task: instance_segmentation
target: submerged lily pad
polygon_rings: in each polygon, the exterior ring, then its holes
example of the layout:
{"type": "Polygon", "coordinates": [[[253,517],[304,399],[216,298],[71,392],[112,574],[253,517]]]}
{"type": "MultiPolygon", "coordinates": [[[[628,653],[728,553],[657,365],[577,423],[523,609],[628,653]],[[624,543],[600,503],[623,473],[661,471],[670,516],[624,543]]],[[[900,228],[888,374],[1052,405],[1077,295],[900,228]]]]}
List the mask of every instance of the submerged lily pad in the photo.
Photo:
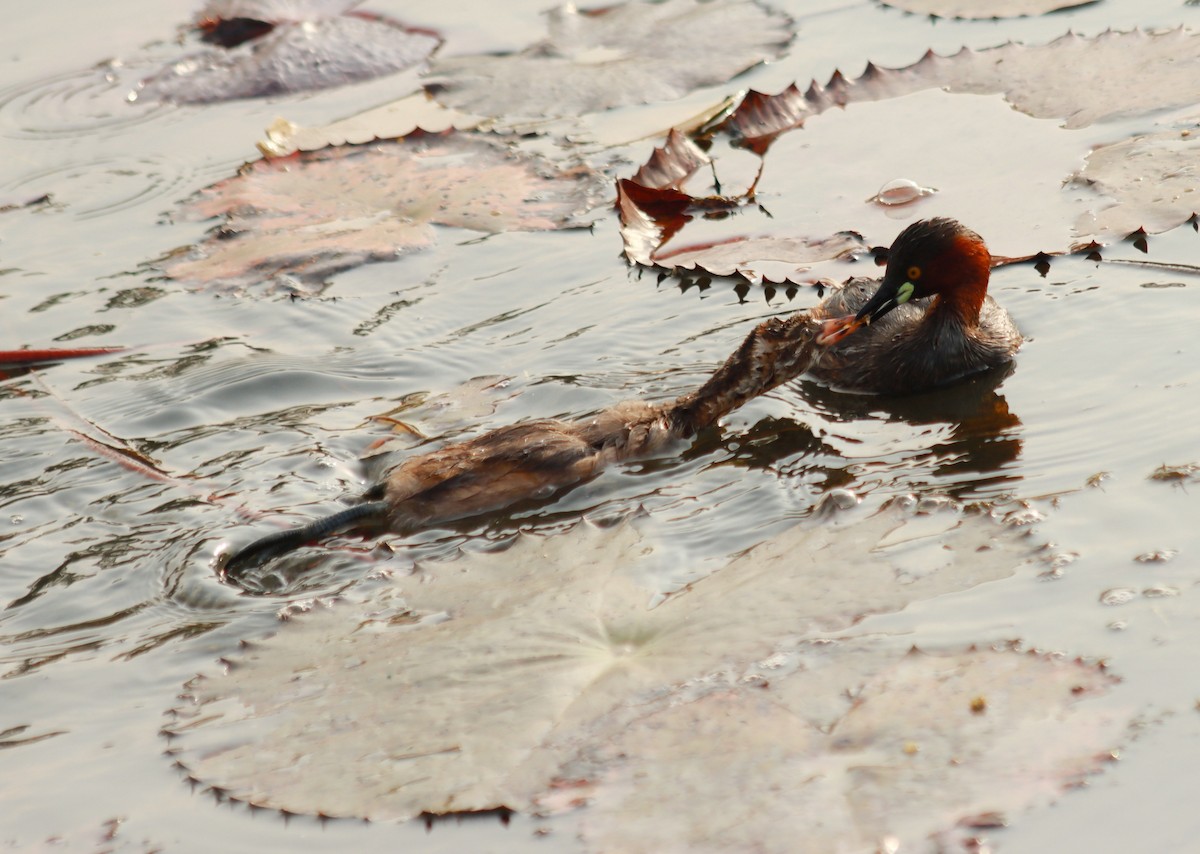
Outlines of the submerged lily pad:
{"type": "MultiPolygon", "coordinates": [[[[569,534],[551,538],[525,536],[506,552],[471,556],[418,571],[360,604],[344,603],[296,618],[265,644],[252,648],[223,676],[201,679],[190,687],[194,702],[176,710],[181,762],[195,777],[239,799],[300,813],[402,819],[422,814],[509,808],[532,811],[568,762],[603,747],[646,711],[645,703],[726,668],[738,672],[775,651],[781,639],[849,626],[865,614],[902,608],[908,603],[1011,575],[1035,551],[1025,533],[982,516],[946,510],[926,516],[894,507],[844,525],[831,520],[800,526],[753,550],[654,609],[643,579],[680,559],[646,543],[630,523],[601,531],[583,523],[569,534]]],[[[794,793],[781,789],[761,796],[791,801],[794,793]]]]}
{"type": "Polygon", "coordinates": [[[215,46],[175,61],[143,81],[130,100],[154,100],[181,103],[207,103],[323,89],[371,79],[405,70],[425,61],[439,45],[439,38],[427,32],[409,30],[384,19],[347,15],[321,16],[340,11],[347,3],[283,4],[266,0],[241,11],[246,3],[226,3],[206,14],[201,23],[208,40],[234,45],[228,48],[215,46]],[[218,35],[218,27],[229,27],[231,19],[237,26],[237,36],[218,35]]]}
{"type": "Polygon", "coordinates": [[[583,166],[564,168],[514,150],[480,134],[414,134],[402,140],[330,148],[250,163],[236,176],[204,190],[187,206],[192,216],[226,218],[219,231],[197,246],[159,262],[163,271],[174,279],[238,287],[284,275],[315,288],[331,273],[370,261],[391,260],[433,244],[436,224],[490,233],[557,229],[588,225],[589,215],[608,191],[600,177],[583,166]]]}
{"type": "Polygon", "coordinates": [[[439,60],[431,71],[429,86],[439,100],[454,108],[484,115],[514,117],[573,116],[620,106],[675,99],[700,86],[721,83],[759,63],[777,57],[792,38],[792,19],[750,0],[666,0],[662,2],[631,2],[582,11],[569,4],[547,11],[549,37],[517,54],[505,56],[466,56],[439,60]]]}

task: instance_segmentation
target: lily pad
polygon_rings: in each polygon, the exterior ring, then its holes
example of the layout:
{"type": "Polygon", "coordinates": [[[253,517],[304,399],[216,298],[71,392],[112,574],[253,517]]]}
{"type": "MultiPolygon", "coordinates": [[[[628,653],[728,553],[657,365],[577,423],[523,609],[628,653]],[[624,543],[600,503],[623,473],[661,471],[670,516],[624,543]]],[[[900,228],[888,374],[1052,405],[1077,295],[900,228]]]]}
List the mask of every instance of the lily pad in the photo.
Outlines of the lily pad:
{"type": "Polygon", "coordinates": [[[912,13],[945,18],[974,19],[991,19],[1042,15],[1052,12],[1091,4],[1097,0],[989,0],[985,4],[974,0],[880,0],[883,4],[912,13]]]}
{"type": "Polygon", "coordinates": [[[1086,166],[1075,175],[1075,181],[1092,187],[1112,202],[1108,207],[1083,215],[1076,226],[1077,233],[1127,235],[1141,228],[1151,232],[1165,231],[1186,221],[1200,210],[1200,133],[1173,130],[1139,136],[1097,148],[1088,156],[1086,166]]]}
{"type": "Polygon", "coordinates": [[[724,82],[756,64],[778,57],[792,38],[793,24],[789,17],[750,0],[666,0],[662,2],[631,2],[584,11],[568,4],[547,11],[548,37],[515,55],[454,57],[437,61],[429,76],[430,91],[446,106],[483,115],[511,117],[575,116],[622,106],[675,99],[699,87],[724,82]]]}
{"type": "Polygon", "coordinates": [[[158,262],[164,272],[177,280],[237,287],[284,275],[311,288],[319,288],[328,274],[371,261],[392,260],[435,243],[437,224],[490,233],[543,230],[587,226],[591,221],[590,213],[608,192],[599,176],[583,166],[564,168],[514,150],[481,134],[415,134],[404,139],[359,146],[340,146],[247,164],[238,175],[204,190],[188,206],[189,214],[200,217],[224,216],[224,225],[205,242],[158,262]]]}
{"type": "Polygon", "coordinates": [[[629,852],[846,852],[975,850],[964,838],[1009,822],[1013,812],[1057,798],[1063,789],[1100,770],[1123,733],[1120,717],[1082,702],[1106,690],[1115,681],[1097,666],[1016,651],[974,650],[950,654],[897,653],[881,642],[805,644],[794,653],[777,655],[737,686],[712,685],[697,698],[669,697],[588,756],[564,768],[571,796],[588,804],[582,834],[592,850],[629,852]]]}
{"type": "MultiPolygon", "coordinates": [[[[252,3],[249,12],[238,17],[239,29],[237,37],[211,39],[236,45],[232,48],[212,47],[176,61],[142,81],[130,100],[153,100],[180,103],[206,103],[316,90],[372,79],[411,68],[425,61],[441,42],[429,32],[409,30],[384,19],[345,15],[305,18],[305,13],[319,14],[327,6],[338,12],[346,3],[282,4],[278,2],[252,3]],[[300,21],[287,18],[277,24],[281,5],[300,21]],[[241,26],[242,21],[263,22],[262,27],[241,26]],[[248,28],[251,38],[243,42],[242,35],[248,28]],[[270,16],[264,21],[256,15],[270,16]]],[[[210,35],[219,24],[202,25],[210,35]]],[[[242,7],[237,3],[220,6],[242,7]]]]}
{"type": "MultiPolygon", "coordinates": [[[[558,538],[525,536],[506,552],[476,555],[424,568],[359,604],[343,603],[295,618],[273,638],[248,650],[223,676],[199,679],[191,687],[192,702],[175,710],[180,762],[194,777],[239,799],[300,813],[404,819],[418,815],[506,808],[532,811],[566,764],[611,741],[653,701],[698,678],[729,669],[738,672],[776,651],[781,639],[850,626],[864,614],[901,609],[905,604],[1008,576],[1036,551],[1028,536],[987,516],[950,510],[919,515],[898,505],[848,523],[810,522],[746,553],[722,570],[650,609],[656,592],[644,580],[679,564],[680,556],[646,542],[631,523],[600,531],[584,523],[558,538]]],[[[792,800],[792,792],[778,790],[763,797],[792,800]]]]}
{"type": "MultiPolygon", "coordinates": [[[[761,161],[761,174],[739,167],[721,152],[714,157],[718,181],[730,195],[718,200],[705,194],[707,176],[701,170],[680,190],[643,189],[620,181],[618,204],[627,256],[632,262],[669,268],[698,269],[717,275],[736,273],[750,281],[803,282],[818,277],[845,278],[845,265],[821,264],[863,251],[867,245],[887,245],[908,222],[922,216],[951,215],[983,234],[996,255],[1023,256],[1042,250],[1057,251],[1075,242],[1073,224],[1086,212],[1093,193],[1077,186],[1063,191],[1063,178],[1078,169],[1088,145],[1074,133],[1013,111],[999,96],[962,96],[926,91],[811,117],[802,128],[776,138],[761,161]],[[920,186],[939,189],[900,206],[880,205],[874,201],[881,187],[902,177],[920,186]],[[977,141],[948,157],[945,148],[933,144],[950,126],[971,126],[980,134],[977,141]],[[913,129],[879,146],[881,130],[907,124],[913,129]],[[911,124],[912,115],[922,115],[922,123],[911,124]],[[1022,183],[1013,182],[1012,174],[1022,174],[1022,183]]],[[[760,159],[743,151],[741,158],[760,159]]]]}
{"type": "Polygon", "coordinates": [[[773,97],[751,92],[725,123],[728,130],[748,140],[768,138],[830,108],[860,102],[884,100],[932,88],[959,94],[1001,94],[1014,108],[1035,118],[1062,119],[1067,128],[1079,128],[1120,117],[1147,115],[1163,110],[1190,106],[1200,101],[1200,35],[1179,29],[1155,33],[1109,31],[1090,39],[1070,33],[1045,45],[1033,46],[1011,43],[978,51],[966,48],[948,57],[929,52],[914,64],[896,70],[870,64],[859,78],[850,80],[837,71],[824,86],[815,82],[805,91],[794,85],[773,97]]]}
{"type": "Polygon", "coordinates": [[[1160,232],[1190,220],[1196,209],[1191,197],[1200,191],[1200,178],[1190,166],[1191,130],[1157,132],[1095,150],[1082,170],[1081,163],[1098,135],[1080,130],[1098,122],[1192,106],[1200,97],[1200,36],[1176,30],[1157,34],[1109,32],[1092,39],[1069,35],[1037,48],[1013,44],[943,57],[930,53],[906,69],[886,69],[872,65],[855,81],[836,73],[826,85],[792,86],[772,97],[751,91],[717,130],[706,153],[715,165],[712,181],[687,148],[670,140],[636,175],[652,182],[643,193],[623,184],[619,201],[627,257],[637,263],[796,283],[812,277],[813,246],[838,246],[827,241],[837,233],[859,233],[874,245],[887,244],[908,220],[931,214],[953,215],[986,236],[994,255],[1016,258],[1063,251],[1091,240],[1121,238],[1139,228],[1160,232]],[[914,187],[900,205],[880,204],[879,188],[914,187]],[[972,143],[948,151],[939,141],[956,135],[964,125],[972,128],[972,143]],[[714,185],[727,195],[718,199],[707,194],[714,185]],[[750,156],[759,161],[758,169],[745,167],[750,156]]]}

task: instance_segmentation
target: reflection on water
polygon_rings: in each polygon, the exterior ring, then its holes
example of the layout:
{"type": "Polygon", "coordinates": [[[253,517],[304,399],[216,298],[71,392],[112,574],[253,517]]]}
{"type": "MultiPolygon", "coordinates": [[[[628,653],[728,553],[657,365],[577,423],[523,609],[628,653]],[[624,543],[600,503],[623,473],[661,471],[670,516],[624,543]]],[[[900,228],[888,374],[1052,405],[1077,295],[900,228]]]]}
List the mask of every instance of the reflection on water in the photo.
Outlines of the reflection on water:
{"type": "Polygon", "coordinates": [[[1021,422],[999,389],[1017,368],[1014,364],[970,379],[948,388],[906,397],[875,397],[841,394],[810,382],[804,384],[804,396],[834,425],[847,422],[863,423],[874,420],[916,428],[918,436],[928,437],[925,448],[914,448],[892,463],[897,470],[905,470],[905,479],[912,488],[936,490],[963,499],[995,499],[1015,490],[1022,478],[1015,465],[1022,451],[1021,422]]]}

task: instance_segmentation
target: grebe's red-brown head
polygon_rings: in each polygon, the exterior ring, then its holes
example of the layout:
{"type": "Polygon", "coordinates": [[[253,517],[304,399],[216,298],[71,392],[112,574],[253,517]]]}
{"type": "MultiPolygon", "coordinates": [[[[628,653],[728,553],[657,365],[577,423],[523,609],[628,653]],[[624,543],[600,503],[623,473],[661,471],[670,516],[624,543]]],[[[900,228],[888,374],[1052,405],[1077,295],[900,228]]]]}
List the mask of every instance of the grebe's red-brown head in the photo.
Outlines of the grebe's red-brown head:
{"type": "Polygon", "coordinates": [[[827,346],[841,340],[859,328],[878,320],[902,304],[911,300],[935,295],[939,298],[930,311],[954,316],[968,327],[976,325],[986,293],[990,274],[991,257],[981,237],[955,220],[947,218],[935,218],[912,223],[899,234],[892,245],[884,277],[879,289],[854,318],[843,318],[826,322],[816,343],[827,346]]]}

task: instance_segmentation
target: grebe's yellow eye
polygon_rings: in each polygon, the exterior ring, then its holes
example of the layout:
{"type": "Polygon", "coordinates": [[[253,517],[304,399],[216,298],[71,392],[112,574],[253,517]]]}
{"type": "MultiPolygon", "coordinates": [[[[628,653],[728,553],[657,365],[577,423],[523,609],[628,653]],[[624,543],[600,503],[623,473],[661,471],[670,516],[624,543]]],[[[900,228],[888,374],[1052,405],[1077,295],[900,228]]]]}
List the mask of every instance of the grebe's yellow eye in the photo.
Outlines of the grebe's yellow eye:
{"type": "Polygon", "coordinates": [[[921,268],[915,265],[909,267],[907,271],[907,277],[909,281],[915,281],[921,278],[922,272],[921,268]]]}

